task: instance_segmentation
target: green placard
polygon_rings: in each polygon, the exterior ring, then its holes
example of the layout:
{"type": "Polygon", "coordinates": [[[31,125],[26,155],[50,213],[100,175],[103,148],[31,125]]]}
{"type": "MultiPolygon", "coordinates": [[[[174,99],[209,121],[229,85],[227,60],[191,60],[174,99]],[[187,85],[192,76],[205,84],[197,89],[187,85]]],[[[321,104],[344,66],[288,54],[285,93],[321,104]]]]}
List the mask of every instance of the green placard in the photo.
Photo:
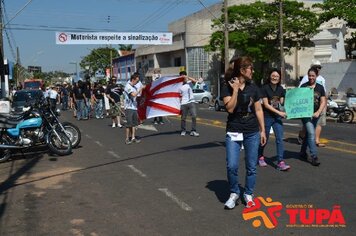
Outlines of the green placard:
{"type": "Polygon", "coordinates": [[[295,89],[291,89],[287,90],[285,98],[285,110],[287,115],[287,119],[303,118],[308,117],[312,117],[312,116],[314,112],[314,90],[310,88],[293,88],[295,89]]]}

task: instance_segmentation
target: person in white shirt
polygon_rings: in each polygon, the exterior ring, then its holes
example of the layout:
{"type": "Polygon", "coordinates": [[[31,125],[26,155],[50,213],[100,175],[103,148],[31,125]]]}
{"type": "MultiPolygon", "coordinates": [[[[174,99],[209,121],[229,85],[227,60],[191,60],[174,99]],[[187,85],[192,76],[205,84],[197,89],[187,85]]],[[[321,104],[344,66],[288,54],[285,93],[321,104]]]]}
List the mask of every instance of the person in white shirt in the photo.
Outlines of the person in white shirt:
{"type": "Polygon", "coordinates": [[[56,107],[58,96],[57,88],[54,86],[51,87],[51,90],[48,91],[48,95],[50,103],[50,106],[53,111],[57,108],[56,107]]]}
{"type": "Polygon", "coordinates": [[[187,74],[185,71],[181,71],[179,75],[184,77],[184,81],[182,87],[180,88],[181,100],[181,114],[182,112],[181,119],[181,136],[185,136],[186,134],[186,119],[189,112],[191,114],[192,122],[191,130],[190,135],[195,137],[199,137],[199,133],[196,130],[196,121],[197,113],[196,109],[195,102],[193,95],[192,87],[188,81],[196,83],[198,81],[197,80],[187,76],[187,74]]]}
{"type": "MultiPolygon", "coordinates": [[[[324,110],[323,110],[317,123],[317,126],[315,132],[315,136],[316,145],[319,147],[325,147],[325,144],[320,142],[320,138],[323,125],[324,126],[326,126],[326,107],[328,106],[325,106],[324,110]]],[[[316,79],[316,83],[317,83],[323,86],[325,91],[325,94],[327,94],[325,78],[319,74],[322,67],[320,61],[316,60],[312,60],[311,68],[316,68],[318,72],[317,78],[316,79]]],[[[305,136],[305,131],[304,129],[299,132],[298,139],[300,143],[305,136]]],[[[308,75],[305,75],[300,82],[299,87],[303,84],[308,82],[308,75]]]]}
{"type": "Polygon", "coordinates": [[[126,124],[126,138],[125,143],[128,144],[134,143],[138,143],[142,140],[137,139],[135,135],[135,129],[138,124],[137,102],[136,99],[145,87],[145,85],[140,86],[140,88],[135,87],[139,81],[139,73],[135,73],[131,76],[130,81],[128,81],[124,89],[124,93],[125,101],[124,103],[125,115],[127,121],[126,124]]]}

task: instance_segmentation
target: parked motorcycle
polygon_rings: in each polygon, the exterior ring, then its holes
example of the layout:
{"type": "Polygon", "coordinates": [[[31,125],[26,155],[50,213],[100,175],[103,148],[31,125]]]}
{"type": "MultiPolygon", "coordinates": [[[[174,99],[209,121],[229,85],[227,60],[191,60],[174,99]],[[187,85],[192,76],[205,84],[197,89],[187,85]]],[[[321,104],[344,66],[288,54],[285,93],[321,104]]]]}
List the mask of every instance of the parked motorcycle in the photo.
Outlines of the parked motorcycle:
{"type": "Polygon", "coordinates": [[[338,120],[341,122],[346,123],[352,123],[353,119],[354,119],[354,115],[353,111],[348,108],[346,104],[344,104],[340,105],[333,100],[332,101],[332,96],[329,96],[328,99],[327,103],[327,107],[326,116],[337,119],[338,120]]]}
{"type": "Polygon", "coordinates": [[[47,104],[43,104],[39,109],[42,109],[42,112],[46,118],[51,124],[55,125],[58,130],[66,133],[72,144],[72,148],[76,148],[80,144],[81,138],[81,133],[79,128],[75,125],[69,122],[63,122],[61,123],[58,118],[59,115],[60,117],[60,110],[53,111],[47,104]]]}
{"type": "Polygon", "coordinates": [[[46,114],[42,103],[37,106],[32,106],[22,113],[14,114],[11,113],[6,115],[1,113],[0,118],[0,163],[8,160],[13,152],[21,150],[22,151],[35,146],[47,145],[50,151],[58,155],[69,155],[72,151],[72,144],[66,133],[59,129],[57,124],[55,124],[46,114]]]}

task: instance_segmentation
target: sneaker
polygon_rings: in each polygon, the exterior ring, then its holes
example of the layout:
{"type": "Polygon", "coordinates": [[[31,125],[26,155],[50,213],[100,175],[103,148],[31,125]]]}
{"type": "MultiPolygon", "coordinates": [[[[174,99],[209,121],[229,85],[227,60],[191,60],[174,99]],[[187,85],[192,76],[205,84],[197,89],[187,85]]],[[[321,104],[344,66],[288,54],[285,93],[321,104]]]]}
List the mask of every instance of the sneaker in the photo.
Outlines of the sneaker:
{"type": "Polygon", "coordinates": [[[314,166],[318,166],[322,163],[320,163],[318,157],[312,157],[311,162],[312,165],[314,166]]]}
{"type": "Polygon", "coordinates": [[[246,208],[250,208],[254,206],[255,206],[255,202],[253,200],[253,195],[246,194],[242,195],[244,196],[244,199],[246,204],[246,208]]]}
{"type": "Polygon", "coordinates": [[[263,156],[259,157],[259,158],[258,162],[260,167],[266,167],[267,165],[267,164],[264,159],[264,156],[263,156]]]}
{"type": "Polygon", "coordinates": [[[158,123],[161,125],[166,124],[163,122],[164,121],[158,123]]]}
{"type": "Polygon", "coordinates": [[[225,209],[229,209],[227,210],[233,209],[236,205],[236,203],[239,198],[238,194],[234,193],[231,193],[229,198],[225,203],[225,209]]]}
{"type": "Polygon", "coordinates": [[[195,131],[191,131],[190,134],[190,136],[199,137],[199,133],[198,133],[195,131]]]}
{"type": "Polygon", "coordinates": [[[134,138],[130,141],[133,143],[140,143],[142,141],[139,139],[134,138]]]}
{"type": "Polygon", "coordinates": [[[116,124],[114,122],[112,125],[112,128],[115,128],[116,126],[116,124]]]}
{"type": "Polygon", "coordinates": [[[126,139],[125,142],[125,144],[129,145],[132,144],[132,141],[128,139],[126,139]]]}
{"type": "Polygon", "coordinates": [[[117,127],[121,128],[124,127],[120,124],[118,124],[117,127]]]}
{"type": "Polygon", "coordinates": [[[186,135],[186,131],[181,131],[181,136],[185,136],[186,135]]]}
{"type": "Polygon", "coordinates": [[[290,166],[285,163],[284,161],[280,161],[277,166],[277,169],[281,171],[286,171],[290,169],[290,166]]]}
{"type": "Polygon", "coordinates": [[[157,125],[159,123],[156,121],[154,121],[154,125],[157,125]]]}

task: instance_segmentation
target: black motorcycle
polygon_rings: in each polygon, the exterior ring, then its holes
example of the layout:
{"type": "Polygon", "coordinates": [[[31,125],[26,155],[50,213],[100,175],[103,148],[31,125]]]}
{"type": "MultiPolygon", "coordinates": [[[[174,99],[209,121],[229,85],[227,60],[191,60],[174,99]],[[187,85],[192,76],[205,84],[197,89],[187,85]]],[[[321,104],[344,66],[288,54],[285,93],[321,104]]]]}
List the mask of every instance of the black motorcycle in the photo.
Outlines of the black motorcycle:
{"type": "Polygon", "coordinates": [[[77,148],[81,141],[81,133],[79,128],[75,125],[69,122],[60,122],[59,118],[60,114],[60,109],[53,111],[48,104],[43,104],[41,107],[43,114],[50,123],[54,125],[56,128],[58,130],[66,133],[72,144],[72,148],[77,148]]]}

